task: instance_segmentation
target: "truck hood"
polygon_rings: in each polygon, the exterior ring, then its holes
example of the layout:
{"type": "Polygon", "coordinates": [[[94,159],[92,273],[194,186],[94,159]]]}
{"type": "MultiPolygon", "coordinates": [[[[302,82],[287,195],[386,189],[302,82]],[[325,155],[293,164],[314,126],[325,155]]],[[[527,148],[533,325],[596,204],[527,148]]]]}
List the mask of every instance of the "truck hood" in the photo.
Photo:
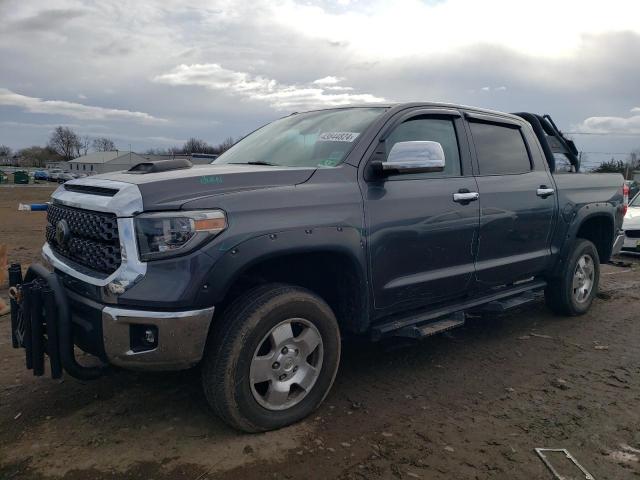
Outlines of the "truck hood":
{"type": "Polygon", "coordinates": [[[152,173],[111,172],[73,181],[72,183],[90,185],[93,179],[109,180],[134,184],[140,189],[145,211],[170,210],[177,210],[186,202],[201,199],[207,197],[241,191],[294,185],[306,182],[316,170],[315,168],[300,168],[233,164],[235,165],[198,165],[188,168],[152,173]]]}

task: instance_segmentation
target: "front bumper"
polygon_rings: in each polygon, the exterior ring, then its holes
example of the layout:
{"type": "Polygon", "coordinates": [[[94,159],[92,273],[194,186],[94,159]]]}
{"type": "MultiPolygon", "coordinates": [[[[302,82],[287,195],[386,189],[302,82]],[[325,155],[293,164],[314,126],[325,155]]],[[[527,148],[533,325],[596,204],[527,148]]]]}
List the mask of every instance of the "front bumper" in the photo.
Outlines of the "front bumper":
{"type": "Polygon", "coordinates": [[[629,251],[640,252],[640,238],[633,238],[629,237],[625,236],[623,236],[623,243],[621,247],[622,250],[629,251]]]}
{"type": "Polygon", "coordinates": [[[616,255],[620,253],[621,250],[625,247],[626,247],[627,242],[627,238],[624,234],[624,232],[621,233],[617,235],[612,248],[612,255],[616,255]]]}
{"type": "Polygon", "coordinates": [[[198,363],[202,357],[215,307],[184,311],[155,311],[120,308],[99,303],[65,288],[57,273],[51,272],[41,265],[32,264],[23,280],[20,266],[16,264],[10,267],[12,344],[16,348],[23,347],[26,352],[26,366],[38,376],[44,373],[45,354],[50,360],[52,377],[59,378],[63,371],[79,379],[88,380],[98,378],[106,371],[104,366],[86,366],[75,359],[74,345],[107,363],[129,369],[148,370],[178,370],[188,368],[198,363]]]}
{"type": "Polygon", "coordinates": [[[66,293],[69,303],[74,333],[74,341],[81,349],[98,357],[108,363],[124,368],[138,370],[178,370],[190,368],[199,362],[202,357],[215,307],[183,311],[155,311],[107,306],[66,289],[66,293]],[[145,334],[149,330],[154,341],[145,341],[145,334]]]}
{"type": "Polygon", "coordinates": [[[213,315],[214,307],[202,309],[176,312],[165,312],[125,309],[106,306],[102,310],[102,326],[104,350],[109,363],[125,368],[147,370],[178,370],[192,367],[201,360],[213,315]],[[134,332],[143,332],[147,330],[155,333],[155,347],[146,349],[135,344],[134,332]]]}

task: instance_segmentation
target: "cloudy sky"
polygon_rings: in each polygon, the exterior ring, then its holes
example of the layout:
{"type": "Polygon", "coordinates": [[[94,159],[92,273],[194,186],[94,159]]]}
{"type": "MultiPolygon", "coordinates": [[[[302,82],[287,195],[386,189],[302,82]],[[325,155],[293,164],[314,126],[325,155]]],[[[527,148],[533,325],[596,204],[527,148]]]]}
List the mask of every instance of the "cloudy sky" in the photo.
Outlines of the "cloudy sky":
{"type": "Polygon", "coordinates": [[[54,125],[68,125],[83,135],[112,137],[120,148],[139,150],[175,145],[194,135],[215,144],[228,136],[240,136],[264,123],[294,111],[316,107],[382,101],[435,100],[487,107],[499,110],[550,113],[563,130],[593,134],[574,137],[584,151],[622,154],[640,146],[640,4],[637,0],[402,0],[369,2],[354,0],[254,0],[250,1],[206,0],[123,1],[101,0],[0,0],[0,142],[16,148],[45,143],[54,125]]]}

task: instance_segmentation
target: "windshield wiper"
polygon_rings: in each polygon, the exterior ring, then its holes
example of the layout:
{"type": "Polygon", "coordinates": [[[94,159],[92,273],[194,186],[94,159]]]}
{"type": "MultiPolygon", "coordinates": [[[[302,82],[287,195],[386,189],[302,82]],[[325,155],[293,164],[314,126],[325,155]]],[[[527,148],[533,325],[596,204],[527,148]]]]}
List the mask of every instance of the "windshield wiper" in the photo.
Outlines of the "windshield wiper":
{"type": "Polygon", "coordinates": [[[251,161],[247,162],[232,162],[228,164],[248,165],[257,165],[276,166],[282,166],[273,163],[262,161],[251,161]]]}

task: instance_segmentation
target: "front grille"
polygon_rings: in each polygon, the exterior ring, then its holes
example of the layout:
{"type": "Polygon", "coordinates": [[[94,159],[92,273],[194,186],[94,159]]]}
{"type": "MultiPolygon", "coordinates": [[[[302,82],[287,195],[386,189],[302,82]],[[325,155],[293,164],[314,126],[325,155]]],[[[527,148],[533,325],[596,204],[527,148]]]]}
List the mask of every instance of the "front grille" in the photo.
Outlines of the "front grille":
{"type": "Polygon", "coordinates": [[[640,230],[626,230],[625,233],[625,235],[629,238],[640,238],[640,230]]]}
{"type": "Polygon", "coordinates": [[[120,266],[121,260],[120,244],[118,234],[117,217],[113,214],[90,211],[52,204],[48,207],[47,214],[46,240],[55,252],[74,261],[79,264],[101,272],[112,273],[120,266]],[[65,220],[69,228],[69,234],[66,240],[61,244],[57,241],[56,228],[61,220],[65,220]]]}

